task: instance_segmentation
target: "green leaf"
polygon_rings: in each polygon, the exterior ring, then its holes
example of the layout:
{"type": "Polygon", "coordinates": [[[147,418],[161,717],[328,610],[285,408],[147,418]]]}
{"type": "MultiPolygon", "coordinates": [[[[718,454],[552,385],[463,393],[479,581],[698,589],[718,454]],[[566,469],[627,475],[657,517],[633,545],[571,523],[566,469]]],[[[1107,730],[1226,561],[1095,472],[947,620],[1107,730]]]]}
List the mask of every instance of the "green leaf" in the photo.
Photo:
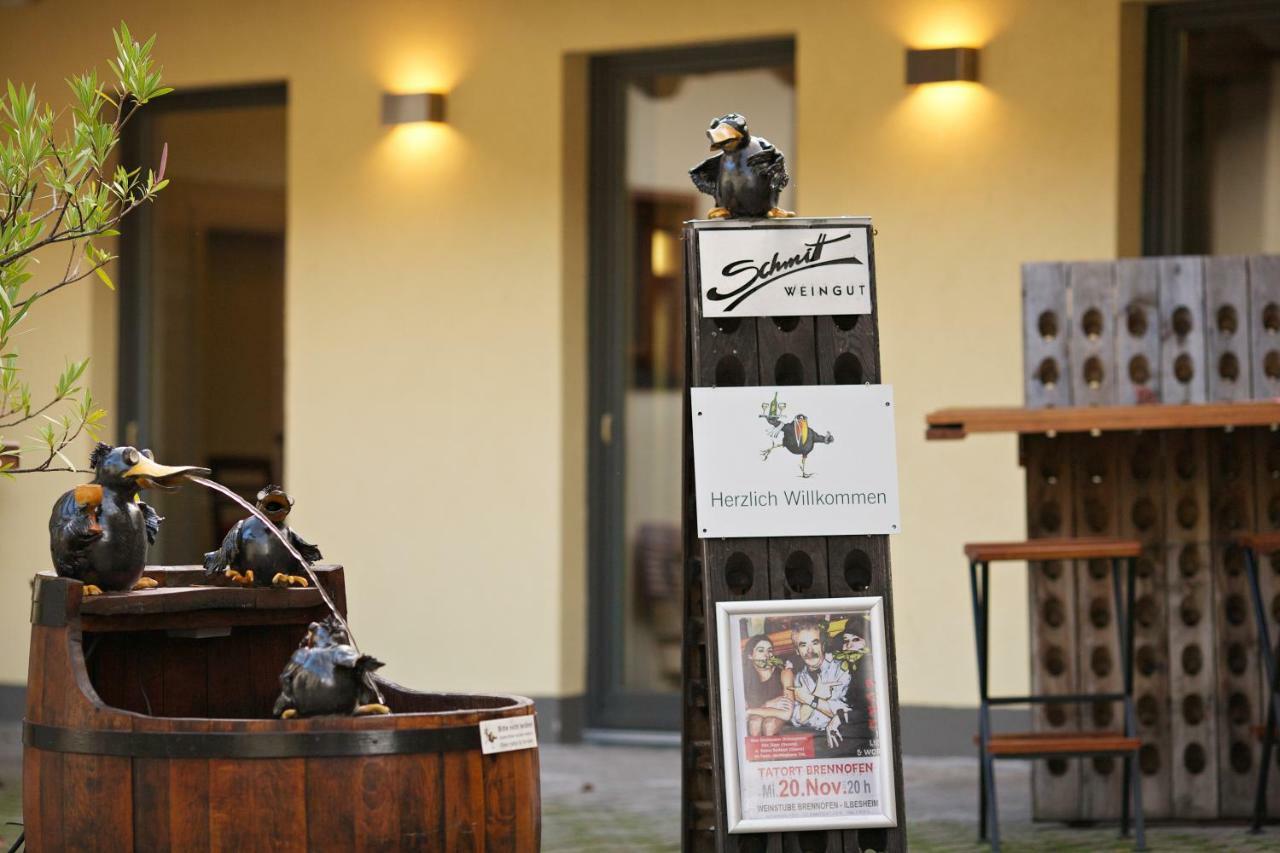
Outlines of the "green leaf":
{"type": "Polygon", "coordinates": [[[100,266],[94,270],[97,275],[109,289],[115,291],[115,285],[105,270],[105,268],[100,266]]]}

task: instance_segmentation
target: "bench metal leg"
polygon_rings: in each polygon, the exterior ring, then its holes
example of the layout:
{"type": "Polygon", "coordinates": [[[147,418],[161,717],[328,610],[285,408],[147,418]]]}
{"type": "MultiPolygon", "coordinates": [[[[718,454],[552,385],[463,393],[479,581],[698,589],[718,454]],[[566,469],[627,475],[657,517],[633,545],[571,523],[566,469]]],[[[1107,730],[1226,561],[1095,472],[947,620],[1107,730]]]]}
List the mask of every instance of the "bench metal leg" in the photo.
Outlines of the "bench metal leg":
{"type": "Polygon", "coordinates": [[[1263,662],[1267,688],[1267,713],[1263,736],[1262,760],[1259,767],[1251,832],[1260,832],[1266,816],[1266,791],[1275,739],[1274,732],[1280,709],[1280,684],[1277,680],[1277,671],[1274,650],[1271,645],[1269,627],[1260,589],[1258,575],[1258,556],[1253,548],[1244,548],[1248,580],[1258,634],[1259,650],[1263,662]]]}
{"type": "Polygon", "coordinates": [[[973,610],[980,693],[979,722],[980,795],[979,840],[988,840],[994,852],[999,850],[999,840],[993,760],[989,752],[991,733],[988,681],[988,616],[989,590],[989,563],[970,562],[971,601],[973,610]],[[979,567],[982,575],[980,584],[978,575],[979,567]]]}

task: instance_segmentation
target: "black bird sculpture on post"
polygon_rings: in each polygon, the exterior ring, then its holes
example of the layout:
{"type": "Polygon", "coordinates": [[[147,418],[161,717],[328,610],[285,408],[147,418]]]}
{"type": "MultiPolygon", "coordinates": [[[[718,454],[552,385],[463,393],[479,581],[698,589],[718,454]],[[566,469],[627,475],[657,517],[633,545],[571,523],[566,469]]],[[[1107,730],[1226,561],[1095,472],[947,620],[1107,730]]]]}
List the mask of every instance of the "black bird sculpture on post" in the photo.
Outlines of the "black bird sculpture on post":
{"type": "Polygon", "coordinates": [[[779,193],[789,182],[783,153],[762,137],[754,137],[748,132],[746,119],[738,113],[730,113],[712,120],[706,134],[714,155],[689,171],[690,177],[698,191],[714,197],[716,206],[707,214],[707,218],[782,218],[794,216],[793,212],[778,208],[779,193]]]}
{"type": "Polygon", "coordinates": [[[284,719],[322,715],[365,715],[390,713],[372,673],[383,665],[381,661],[361,653],[350,643],[348,634],[334,617],[330,616],[323,621],[310,623],[307,635],[286,666],[280,677],[281,692],[273,708],[273,715],[284,719]]]}
{"type": "Polygon", "coordinates": [[[66,492],[55,502],[49,524],[52,562],[58,575],[82,581],[85,595],[155,587],[157,582],[143,577],[148,546],[154,543],[162,518],[153,508],[137,499],[141,488],[175,489],[187,475],[209,475],[208,469],[191,466],[167,466],[156,463],[151,452],[127,446],[114,447],[98,442],[90,457],[90,466],[96,472],[93,481],[66,492]]]}
{"type": "MultiPolygon", "coordinates": [[[[219,550],[207,552],[204,558],[206,575],[224,574],[234,582],[243,585],[274,586],[286,587],[293,585],[304,587],[309,585],[303,568],[282,543],[255,515],[236,523],[226,535],[219,550]]],[[[280,486],[268,485],[257,494],[256,506],[310,564],[322,559],[321,551],[284,524],[294,504],[293,500],[280,486]]]]}

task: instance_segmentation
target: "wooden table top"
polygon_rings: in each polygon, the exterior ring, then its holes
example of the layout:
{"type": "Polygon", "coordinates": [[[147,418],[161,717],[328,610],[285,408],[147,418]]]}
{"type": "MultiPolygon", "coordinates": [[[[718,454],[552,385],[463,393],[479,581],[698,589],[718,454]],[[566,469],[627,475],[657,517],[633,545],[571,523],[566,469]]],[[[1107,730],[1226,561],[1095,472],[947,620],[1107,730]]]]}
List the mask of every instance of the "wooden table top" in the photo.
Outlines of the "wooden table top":
{"type": "Polygon", "coordinates": [[[926,415],[928,440],[960,439],[972,433],[1001,433],[1034,434],[1203,428],[1280,426],[1280,399],[1269,399],[1219,403],[1072,407],[1029,409],[1021,407],[980,407],[939,409],[926,415]]]}

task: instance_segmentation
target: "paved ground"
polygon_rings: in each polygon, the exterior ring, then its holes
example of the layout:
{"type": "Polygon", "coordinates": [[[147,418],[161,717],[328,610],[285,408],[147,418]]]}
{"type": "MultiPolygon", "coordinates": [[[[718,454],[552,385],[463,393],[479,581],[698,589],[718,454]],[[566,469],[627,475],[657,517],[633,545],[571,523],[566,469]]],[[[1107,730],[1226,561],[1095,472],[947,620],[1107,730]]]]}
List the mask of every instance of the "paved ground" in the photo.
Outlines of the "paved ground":
{"type": "MultiPolygon", "coordinates": [[[[598,851],[673,851],[679,848],[680,796],[679,751],[673,748],[551,745],[542,747],[543,838],[546,853],[584,853],[598,851]]],[[[969,759],[909,758],[904,762],[910,847],[914,851],[979,851],[988,849],[975,843],[976,761],[969,759]]],[[[1074,828],[1030,823],[1029,767],[1009,762],[998,766],[1002,828],[1007,852],[1129,850],[1131,845],[1119,843],[1113,828],[1074,828]]],[[[1280,826],[1261,836],[1249,836],[1244,826],[1164,827],[1151,828],[1147,837],[1152,850],[1280,850],[1280,826]]],[[[1,727],[0,732],[0,852],[8,849],[18,831],[6,822],[21,820],[21,780],[20,743],[16,727],[1,727]]]]}
{"type": "MultiPolygon", "coordinates": [[[[673,851],[679,849],[679,752],[675,749],[581,745],[542,747],[544,824],[544,850],[550,853],[586,853],[590,851],[673,851]]],[[[976,759],[959,758],[907,758],[904,767],[909,844],[912,851],[979,851],[989,849],[976,843],[976,759]]],[[[1077,828],[1056,824],[1033,824],[1030,819],[1030,769],[1028,764],[1010,762],[997,765],[1003,848],[1010,852],[1131,850],[1131,844],[1119,842],[1114,826],[1077,828]]],[[[1148,846],[1154,850],[1280,850],[1280,826],[1260,836],[1249,836],[1244,826],[1185,827],[1157,826],[1148,830],[1148,846]]]]}

